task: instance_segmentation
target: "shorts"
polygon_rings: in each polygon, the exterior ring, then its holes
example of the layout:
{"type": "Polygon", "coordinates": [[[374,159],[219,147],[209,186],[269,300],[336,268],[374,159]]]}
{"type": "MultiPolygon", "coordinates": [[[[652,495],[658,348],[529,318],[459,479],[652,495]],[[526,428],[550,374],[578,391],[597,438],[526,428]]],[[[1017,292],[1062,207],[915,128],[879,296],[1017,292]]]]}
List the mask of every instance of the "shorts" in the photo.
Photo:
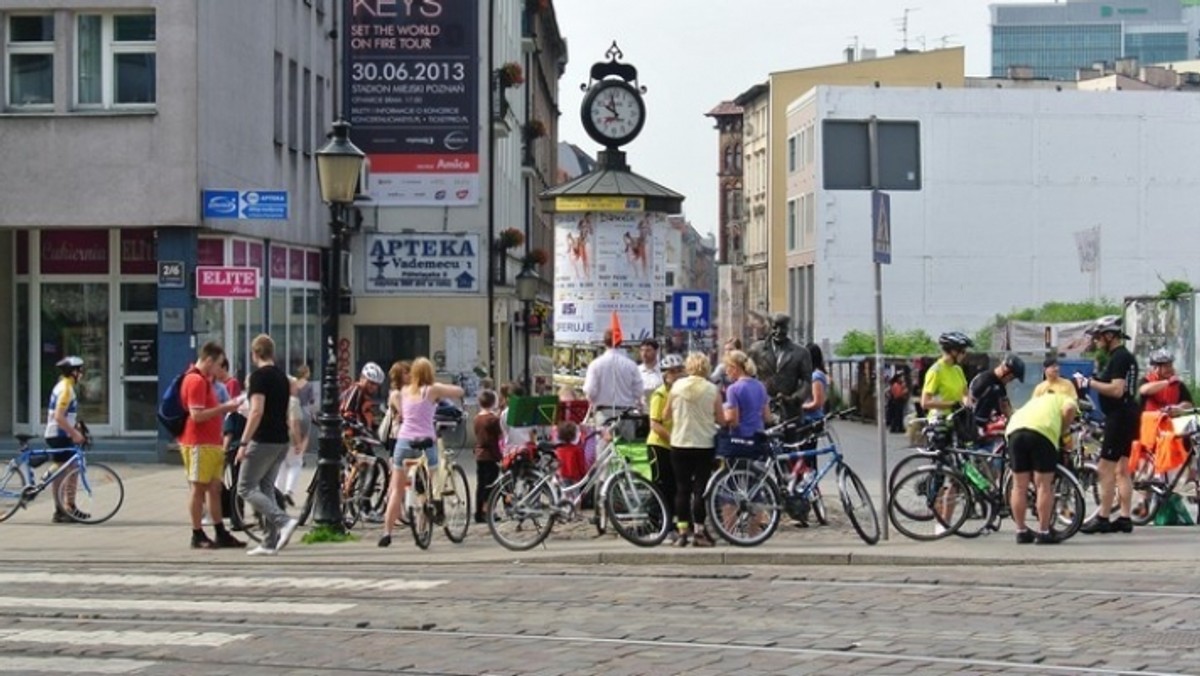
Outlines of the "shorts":
{"type": "MultiPolygon", "coordinates": [[[[45,437],[44,442],[46,449],[72,449],[76,448],[74,442],[68,437],[45,437]]],[[[75,450],[65,450],[63,451],[52,451],[47,454],[52,462],[58,464],[63,464],[70,460],[75,454],[75,450]]]]}
{"type": "MultiPolygon", "coordinates": [[[[403,466],[404,461],[411,461],[420,459],[420,451],[412,448],[410,439],[397,438],[392,458],[393,467],[399,468],[403,466]]],[[[435,441],[434,445],[424,450],[427,463],[429,467],[436,467],[438,462],[437,453],[437,445],[435,441]]]]}
{"type": "Polygon", "coordinates": [[[180,451],[188,481],[194,483],[207,484],[222,480],[225,462],[225,453],[220,445],[202,445],[181,445],[180,451]]]}
{"type": "Polygon", "coordinates": [[[1130,457],[1132,444],[1138,435],[1139,418],[1136,412],[1119,411],[1107,414],[1105,420],[1103,433],[1104,437],[1099,455],[1101,459],[1116,462],[1130,457]]]}
{"type": "Polygon", "coordinates": [[[1018,429],[1008,436],[1007,444],[1010,456],[1011,469],[1015,473],[1026,473],[1031,471],[1041,473],[1051,473],[1055,471],[1058,458],[1058,453],[1052,442],[1043,435],[1030,429],[1018,429]]]}

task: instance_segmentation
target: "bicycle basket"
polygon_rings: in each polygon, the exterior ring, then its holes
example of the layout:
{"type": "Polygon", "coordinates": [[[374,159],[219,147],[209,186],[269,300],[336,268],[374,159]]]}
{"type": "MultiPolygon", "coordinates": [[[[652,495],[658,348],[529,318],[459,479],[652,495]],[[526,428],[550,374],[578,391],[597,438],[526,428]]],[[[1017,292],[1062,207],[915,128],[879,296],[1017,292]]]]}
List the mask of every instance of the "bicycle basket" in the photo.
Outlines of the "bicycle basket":
{"type": "Polygon", "coordinates": [[[717,435],[716,442],[716,454],[720,457],[733,459],[738,458],[760,458],[770,454],[770,447],[766,440],[757,435],[752,438],[744,438],[734,437],[726,432],[722,432],[717,435]]]}

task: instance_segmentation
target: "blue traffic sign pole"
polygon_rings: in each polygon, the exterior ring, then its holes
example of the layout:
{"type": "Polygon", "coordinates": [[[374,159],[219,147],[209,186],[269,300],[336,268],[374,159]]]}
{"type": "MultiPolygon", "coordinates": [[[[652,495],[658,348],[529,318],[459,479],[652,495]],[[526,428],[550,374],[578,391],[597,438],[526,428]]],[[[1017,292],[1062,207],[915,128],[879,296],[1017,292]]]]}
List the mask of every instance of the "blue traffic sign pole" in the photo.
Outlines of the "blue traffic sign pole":
{"type": "Polygon", "coordinates": [[[872,227],[874,274],[876,352],[875,357],[876,401],[876,417],[879,444],[881,493],[882,501],[881,536],[884,541],[889,540],[889,527],[886,512],[889,497],[888,486],[887,439],[886,435],[883,363],[883,332],[881,266],[884,261],[880,253],[877,231],[882,229],[879,220],[882,216],[888,219],[887,255],[886,262],[890,263],[890,200],[882,199],[888,197],[878,191],[880,180],[878,143],[878,118],[872,114],[868,123],[869,168],[872,193],[872,227]]]}

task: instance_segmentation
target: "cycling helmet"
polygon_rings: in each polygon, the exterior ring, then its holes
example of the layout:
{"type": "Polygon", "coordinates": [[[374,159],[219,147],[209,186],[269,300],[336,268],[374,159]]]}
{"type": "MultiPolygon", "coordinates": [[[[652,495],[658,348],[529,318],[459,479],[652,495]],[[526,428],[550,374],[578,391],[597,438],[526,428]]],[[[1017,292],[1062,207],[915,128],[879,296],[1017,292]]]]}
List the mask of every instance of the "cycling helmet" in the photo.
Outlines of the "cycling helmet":
{"type": "Polygon", "coordinates": [[[55,364],[62,372],[69,372],[83,368],[84,363],[83,359],[77,356],[72,355],[63,358],[55,364]]]}
{"type": "Polygon", "coordinates": [[[374,362],[367,362],[363,367],[361,371],[361,376],[378,385],[382,385],[385,381],[385,374],[381,367],[374,362]]]}
{"type": "Polygon", "coordinates": [[[684,358],[678,354],[667,354],[662,360],[660,367],[662,371],[677,370],[681,370],[685,368],[684,358]]]}
{"type": "Polygon", "coordinates": [[[1024,382],[1025,370],[1025,365],[1022,359],[1018,356],[1014,354],[1008,354],[1004,359],[1003,363],[1018,381],[1024,382]]]}
{"type": "Polygon", "coordinates": [[[962,333],[957,331],[942,333],[937,340],[943,350],[958,349],[966,350],[973,347],[973,342],[969,337],[962,333]]]}
{"type": "Polygon", "coordinates": [[[1168,351],[1164,349],[1157,349],[1150,354],[1149,359],[1149,364],[1154,365],[1169,364],[1173,363],[1173,355],[1168,351]]]}
{"type": "Polygon", "coordinates": [[[1122,321],[1121,317],[1114,315],[1109,315],[1097,319],[1093,325],[1086,330],[1087,335],[1097,336],[1107,333],[1115,333],[1126,340],[1130,337],[1122,331],[1122,321]]]}

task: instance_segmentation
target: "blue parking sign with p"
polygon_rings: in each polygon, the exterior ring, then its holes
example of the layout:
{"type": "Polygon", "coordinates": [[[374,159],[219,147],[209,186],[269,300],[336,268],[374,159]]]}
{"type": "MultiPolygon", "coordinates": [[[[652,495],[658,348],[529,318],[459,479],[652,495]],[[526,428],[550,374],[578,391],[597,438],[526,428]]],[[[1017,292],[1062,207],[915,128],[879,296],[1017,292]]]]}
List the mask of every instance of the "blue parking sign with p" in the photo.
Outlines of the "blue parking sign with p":
{"type": "Polygon", "coordinates": [[[711,314],[710,293],[701,291],[682,291],[673,293],[672,300],[672,328],[682,330],[700,330],[709,328],[711,324],[711,314]]]}

